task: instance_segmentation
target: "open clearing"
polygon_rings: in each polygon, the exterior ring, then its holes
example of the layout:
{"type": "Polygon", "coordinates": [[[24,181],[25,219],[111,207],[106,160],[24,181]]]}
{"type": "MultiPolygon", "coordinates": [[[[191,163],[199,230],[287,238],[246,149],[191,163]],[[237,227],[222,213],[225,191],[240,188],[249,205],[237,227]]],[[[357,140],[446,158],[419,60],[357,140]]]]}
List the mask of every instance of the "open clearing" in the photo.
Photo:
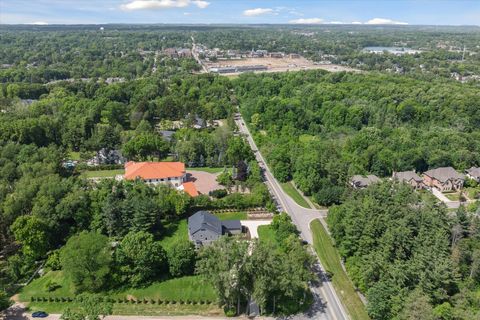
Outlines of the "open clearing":
{"type": "MultiPolygon", "coordinates": [[[[267,66],[268,70],[256,71],[254,73],[271,72],[277,72],[296,71],[307,70],[322,69],[331,72],[340,72],[342,71],[359,72],[359,70],[340,65],[330,64],[317,64],[303,57],[295,58],[283,57],[285,58],[276,58],[267,57],[263,58],[247,58],[235,60],[226,60],[214,62],[209,62],[201,61],[208,69],[214,67],[248,66],[253,65],[262,65],[267,66]]],[[[231,76],[240,73],[236,72],[234,73],[226,73],[221,75],[231,76]]]]}

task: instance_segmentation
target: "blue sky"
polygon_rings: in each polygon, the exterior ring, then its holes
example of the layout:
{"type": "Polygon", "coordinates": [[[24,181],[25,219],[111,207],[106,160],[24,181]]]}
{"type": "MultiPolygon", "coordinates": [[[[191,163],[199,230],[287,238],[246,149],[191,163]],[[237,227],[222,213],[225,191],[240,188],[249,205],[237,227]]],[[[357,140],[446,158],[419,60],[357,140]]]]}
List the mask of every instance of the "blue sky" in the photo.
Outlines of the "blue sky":
{"type": "Polygon", "coordinates": [[[315,24],[328,23],[390,24],[469,25],[480,25],[480,0],[335,0],[189,0],[0,0],[0,23],[5,24],[30,23],[39,24],[91,24],[114,23],[173,23],[182,24],[215,23],[309,23],[315,24]]]}

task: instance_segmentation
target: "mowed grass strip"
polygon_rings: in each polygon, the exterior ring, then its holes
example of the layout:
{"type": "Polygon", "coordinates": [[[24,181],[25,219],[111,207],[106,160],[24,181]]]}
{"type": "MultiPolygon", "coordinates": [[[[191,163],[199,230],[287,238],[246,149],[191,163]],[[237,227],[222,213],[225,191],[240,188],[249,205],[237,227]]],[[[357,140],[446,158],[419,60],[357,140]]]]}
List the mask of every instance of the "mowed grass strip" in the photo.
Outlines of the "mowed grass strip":
{"type": "Polygon", "coordinates": [[[293,185],[292,182],[287,182],[285,183],[281,183],[281,185],[284,191],[299,205],[305,208],[310,208],[309,204],[307,202],[301,194],[297,190],[293,185]]]}
{"type": "MultiPolygon", "coordinates": [[[[210,304],[181,304],[177,303],[173,304],[148,304],[140,303],[136,304],[128,303],[113,303],[113,315],[132,316],[132,315],[145,316],[182,316],[191,315],[214,316],[220,316],[224,315],[223,310],[218,307],[216,303],[210,304]]],[[[49,302],[32,302],[28,304],[28,312],[34,312],[40,310],[44,311],[50,314],[57,314],[62,313],[67,307],[75,311],[79,306],[75,303],[49,302]]]]}
{"type": "Polygon", "coordinates": [[[332,282],[335,289],[348,313],[353,320],[366,320],[370,319],[366,311],[365,306],[358,295],[351,281],[343,269],[340,262],[340,257],[336,249],[333,245],[332,241],[330,237],[319,220],[313,220],[310,225],[313,237],[315,251],[319,257],[322,264],[326,270],[332,273],[332,282]]]}
{"type": "Polygon", "coordinates": [[[81,174],[86,178],[113,178],[117,175],[123,175],[125,171],[123,170],[125,169],[114,169],[112,170],[99,170],[85,171],[81,174]]]}
{"type": "Polygon", "coordinates": [[[215,212],[214,215],[216,216],[221,220],[247,220],[248,218],[248,216],[246,212],[215,212]]]}

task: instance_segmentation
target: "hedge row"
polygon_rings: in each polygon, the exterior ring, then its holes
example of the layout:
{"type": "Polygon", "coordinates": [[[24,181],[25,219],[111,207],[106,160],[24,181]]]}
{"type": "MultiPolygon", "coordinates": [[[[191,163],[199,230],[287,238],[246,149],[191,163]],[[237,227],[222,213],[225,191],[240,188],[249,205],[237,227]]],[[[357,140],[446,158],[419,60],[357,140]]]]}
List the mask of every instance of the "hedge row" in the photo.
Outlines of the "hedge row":
{"type": "Polygon", "coordinates": [[[267,212],[269,211],[265,208],[257,207],[255,208],[238,209],[233,208],[223,209],[216,209],[210,210],[214,213],[233,212],[243,211],[254,212],[259,211],[263,212],[267,212]]]}
{"type": "MultiPolygon", "coordinates": [[[[182,304],[191,305],[210,305],[215,303],[209,300],[202,300],[198,301],[188,300],[173,300],[151,299],[138,299],[116,298],[106,297],[104,298],[100,298],[99,301],[102,300],[105,302],[115,303],[136,304],[157,304],[162,305],[177,304],[184,305],[182,304]]],[[[83,298],[59,297],[39,297],[31,296],[31,302],[62,302],[66,303],[77,302],[81,302],[83,298]]]]}

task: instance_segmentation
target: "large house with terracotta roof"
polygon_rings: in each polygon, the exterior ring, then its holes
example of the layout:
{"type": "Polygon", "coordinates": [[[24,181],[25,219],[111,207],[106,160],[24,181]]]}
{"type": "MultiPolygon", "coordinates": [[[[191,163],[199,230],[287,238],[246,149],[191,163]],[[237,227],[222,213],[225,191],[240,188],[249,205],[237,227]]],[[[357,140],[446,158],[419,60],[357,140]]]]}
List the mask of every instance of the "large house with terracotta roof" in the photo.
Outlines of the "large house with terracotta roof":
{"type": "Polygon", "coordinates": [[[170,185],[178,190],[183,191],[192,196],[196,196],[199,194],[194,185],[193,182],[188,182],[186,173],[185,164],[181,162],[136,162],[130,161],[125,164],[125,170],[124,179],[131,180],[140,179],[147,183],[155,185],[162,184],[170,185]]]}

